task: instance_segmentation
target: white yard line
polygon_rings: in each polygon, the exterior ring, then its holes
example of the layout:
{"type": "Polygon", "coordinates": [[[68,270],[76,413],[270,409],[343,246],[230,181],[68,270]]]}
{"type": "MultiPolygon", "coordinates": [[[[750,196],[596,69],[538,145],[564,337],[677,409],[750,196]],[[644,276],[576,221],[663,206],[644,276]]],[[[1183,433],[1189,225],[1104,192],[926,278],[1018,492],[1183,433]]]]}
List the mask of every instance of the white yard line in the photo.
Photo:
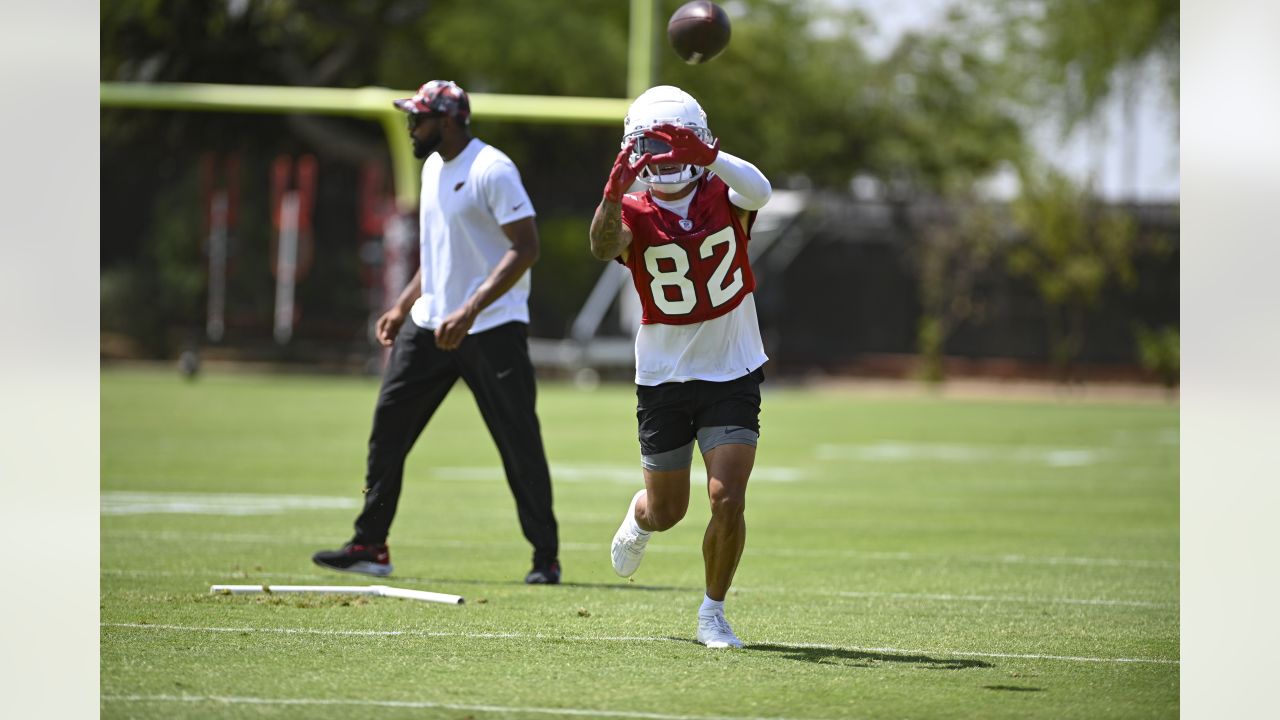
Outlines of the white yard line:
{"type": "MultiPolygon", "coordinates": [[[[476,633],[410,630],[334,630],[302,628],[211,627],[131,623],[101,623],[102,627],[111,628],[214,633],[264,633],[333,636],[371,637],[392,636],[433,637],[457,637],[471,639],[483,639],[546,640],[560,642],[650,642],[683,643],[687,641],[674,638],[645,636],[575,636],[532,633],[476,633]]],[[[1141,658],[1112,658],[1034,654],[1001,653],[947,650],[931,650],[876,647],[842,646],[822,644],[785,642],[762,640],[751,644],[789,648],[915,655],[934,655],[1047,660],[1107,663],[1135,663],[1180,665],[1180,660],[1141,658]]]]}
{"type": "Polygon", "coordinates": [[[1093,465],[1106,459],[1111,454],[1109,449],[1092,447],[1053,447],[928,443],[885,441],[871,444],[820,444],[815,447],[814,456],[820,460],[839,460],[869,462],[922,462],[978,463],[1001,462],[1040,464],[1051,467],[1077,467],[1093,465]]]}
{"type": "Polygon", "coordinates": [[[522,706],[503,706],[464,704],[424,701],[406,701],[363,699],[269,698],[234,696],[164,695],[104,695],[102,702],[171,702],[225,704],[303,706],[365,706],[391,708],[430,709],[445,709],[472,712],[483,712],[526,715],[530,714],[611,718],[633,718],[643,720],[790,720],[782,717],[763,718],[752,716],[689,715],[576,708],[546,708],[522,706]]]}
{"type": "Polygon", "coordinates": [[[100,495],[100,514],[105,515],[171,514],[189,514],[235,516],[274,514],[300,510],[358,509],[359,503],[355,498],[345,497],[232,493],[196,493],[103,491],[100,495]]]}
{"type": "MultiPolygon", "coordinates": [[[[1177,603],[1097,598],[1077,598],[1015,595],[1011,596],[931,593],[880,592],[872,591],[831,591],[812,589],[800,589],[807,595],[852,598],[881,598],[951,602],[1001,602],[1039,604],[1060,604],[1094,606],[1112,606],[1163,609],[1174,609],[1179,607],[1177,603]]],[[[205,579],[235,579],[260,581],[275,578],[293,580],[334,580],[333,573],[325,574],[276,573],[259,571],[237,573],[224,570],[196,570],[174,571],[146,570],[102,569],[99,574],[120,577],[191,577],[205,579]]],[[[733,591],[774,595],[798,591],[797,587],[738,587],[733,591]]],[[[410,582],[426,582],[428,578],[404,577],[396,576],[398,580],[410,582]]],[[[628,589],[627,584],[619,582],[616,586],[601,586],[601,589],[628,589]]],[[[506,581],[485,582],[475,581],[476,585],[505,585],[506,581]]]]}
{"type": "Polygon", "coordinates": [[[1114,606],[1169,609],[1179,607],[1176,603],[1122,600],[1099,598],[1076,598],[1054,597],[974,595],[855,591],[842,591],[831,593],[825,593],[818,591],[803,591],[809,594],[831,594],[842,597],[857,598],[885,598],[915,600],[931,600],[949,602],[1005,602],[1039,604],[1061,604],[1095,606],[1114,606]]]}
{"type": "MultiPolygon", "coordinates": [[[[949,555],[895,551],[875,551],[828,549],[808,549],[769,547],[753,547],[749,552],[753,555],[784,557],[831,557],[876,560],[951,561],[987,562],[1000,564],[1059,565],[1176,569],[1180,566],[1176,561],[1136,559],[1060,556],[1036,556],[1016,554],[990,555],[949,555]]],[[[240,543],[308,544],[321,545],[332,543],[332,539],[296,537],[268,534],[188,533],[165,531],[104,531],[101,537],[155,541],[198,541],[240,543]]],[[[526,547],[522,544],[436,540],[426,542],[396,541],[397,547],[449,547],[453,548],[526,547]]],[[[701,546],[657,545],[648,548],[648,552],[701,555],[701,546]]],[[[607,545],[602,543],[561,543],[563,550],[603,552],[607,545]]]]}
{"type": "MultiPolygon", "coordinates": [[[[552,463],[549,469],[556,483],[605,483],[641,486],[643,482],[643,472],[638,458],[634,464],[603,463],[552,463]]],[[[102,493],[104,497],[111,495],[121,496],[116,501],[151,503],[164,500],[166,495],[180,496],[178,502],[211,503],[231,502],[270,503],[272,498],[286,498],[290,496],[265,494],[177,493],[109,490],[102,493]]],[[[502,465],[483,465],[479,466],[433,466],[426,471],[432,480],[451,482],[472,482],[505,481],[506,477],[502,465]]],[[[793,483],[806,479],[810,473],[797,467],[758,465],[752,471],[752,481],[772,483],[793,483]]],[[[109,475],[106,480],[112,483],[140,483],[173,482],[170,478],[151,476],[121,475],[109,475]]],[[[217,478],[182,475],[183,482],[197,482],[215,487],[222,480],[217,478]]],[[[691,483],[698,484],[706,482],[705,471],[699,462],[695,466],[690,478],[691,483]]],[[[178,507],[168,512],[189,512],[178,507]]],[[[350,496],[329,498],[346,501],[350,496]]],[[[264,482],[274,482],[276,478],[263,478],[264,482]]],[[[358,504],[358,497],[349,501],[358,504]]]]}

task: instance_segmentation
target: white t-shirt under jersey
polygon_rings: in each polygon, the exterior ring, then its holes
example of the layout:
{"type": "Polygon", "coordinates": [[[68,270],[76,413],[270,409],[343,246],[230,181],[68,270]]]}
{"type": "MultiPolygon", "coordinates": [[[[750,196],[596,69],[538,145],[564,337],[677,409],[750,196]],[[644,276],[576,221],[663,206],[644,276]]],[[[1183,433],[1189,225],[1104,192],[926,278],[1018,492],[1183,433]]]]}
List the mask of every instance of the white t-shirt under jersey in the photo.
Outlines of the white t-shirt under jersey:
{"type": "MultiPolygon", "coordinates": [[[[635,348],[636,364],[636,385],[653,386],[668,382],[684,382],[692,380],[723,382],[739,378],[762,366],[768,359],[764,351],[753,293],[746,295],[738,306],[725,315],[698,323],[684,325],[642,324],[637,333],[635,348]]],[[[654,198],[655,203],[683,218],[687,216],[695,192],[678,201],[668,202],[654,198]]]]}
{"type": "Polygon", "coordinates": [[[722,382],[737,379],[763,365],[768,359],[764,351],[753,294],[747,294],[738,306],[725,315],[702,322],[685,325],[642,324],[636,337],[636,385],[653,386],[668,382],[683,382],[694,380],[722,382]]]}
{"type": "MultiPolygon", "coordinates": [[[[411,309],[412,322],[425,329],[435,329],[451,313],[461,307],[487,277],[512,245],[500,226],[535,215],[534,210],[514,163],[502,152],[474,137],[459,155],[445,163],[439,153],[433,153],[423,165],[420,207],[420,260],[422,272],[421,295],[411,309]]],[[[526,272],[513,287],[480,312],[469,332],[474,334],[511,321],[529,322],[528,305],[530,274],[526,272]]]]}

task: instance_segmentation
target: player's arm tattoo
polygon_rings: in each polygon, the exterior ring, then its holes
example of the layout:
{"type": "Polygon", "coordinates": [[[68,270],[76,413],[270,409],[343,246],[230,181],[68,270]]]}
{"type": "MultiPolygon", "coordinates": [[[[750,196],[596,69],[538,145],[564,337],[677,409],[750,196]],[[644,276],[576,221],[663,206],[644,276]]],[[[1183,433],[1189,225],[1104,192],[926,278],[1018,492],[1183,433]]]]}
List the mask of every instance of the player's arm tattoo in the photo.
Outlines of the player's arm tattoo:
{"type": "Polygon", "coordinates": [[[623,224],[621,218],[621,203],[604,199],[597,208],[593,217],[590,228],[590,242],[593,255],[600,260],[610,260],[620,255],[631,244],[631,233],[623,224]]]}

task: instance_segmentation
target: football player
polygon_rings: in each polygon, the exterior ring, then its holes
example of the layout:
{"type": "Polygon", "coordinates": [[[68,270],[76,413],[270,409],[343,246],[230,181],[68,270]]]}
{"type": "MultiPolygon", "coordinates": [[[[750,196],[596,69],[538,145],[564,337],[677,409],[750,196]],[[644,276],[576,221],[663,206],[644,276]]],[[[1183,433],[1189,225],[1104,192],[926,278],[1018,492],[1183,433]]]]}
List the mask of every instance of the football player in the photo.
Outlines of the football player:
{"type": "Polygon", "coordinates": [[[645,488],[636,493],[610,546],[614,572],[626,578],[636,572],[652,534],[670,529],[684,517],[689,503],[692,452],[696,440],[706,468],[711,517],[703,539],[706,591],[697,615],[697,640],[712,649],[743,646],[725,618],[723,605],[745,542],[745,495],[759,436],[760,387],[765,360],[753,293],[755,282],[746,252],[756,212],[768,202],[772,191],[769,181],[753,164],[721,150],[708,125],[706,113],[691,95],[673,86],[657,86],[641,94],[627,110],[621,150],[614,163],[590,228],[591,251],[600,260],[616,260],[629,269],[643,310],[635,345],[639,439],[645,488]]]}

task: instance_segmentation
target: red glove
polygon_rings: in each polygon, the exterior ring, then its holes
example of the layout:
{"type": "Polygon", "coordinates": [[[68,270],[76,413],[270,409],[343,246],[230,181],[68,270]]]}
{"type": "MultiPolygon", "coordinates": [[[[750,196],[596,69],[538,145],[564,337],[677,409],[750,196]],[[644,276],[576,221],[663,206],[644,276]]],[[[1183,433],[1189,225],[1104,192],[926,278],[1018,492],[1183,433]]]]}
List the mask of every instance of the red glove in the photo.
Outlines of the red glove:
{"type": "Polygon", "coordinates": [[[634,141],[630,141],[620,152],[615,160],[603,193],[605,199],[614,202],[621,202],[622,197],[629,189],[636,179],[641,169],[651,161],[652,156],[646,153],[633,164],[628,160],[634,148],[634,141]]]}
{"type": "Polygon", "coordinates": [[[718,137],[709,147],[688,127],[669,125],[662,125],[645,131],[645,136],[664,142],[671,146],[671,151],[653,156],[651,162],[656,165],[667,164],[685,164],[705,167],[715,161],[718,155],[719,141],[718,137]]]}

